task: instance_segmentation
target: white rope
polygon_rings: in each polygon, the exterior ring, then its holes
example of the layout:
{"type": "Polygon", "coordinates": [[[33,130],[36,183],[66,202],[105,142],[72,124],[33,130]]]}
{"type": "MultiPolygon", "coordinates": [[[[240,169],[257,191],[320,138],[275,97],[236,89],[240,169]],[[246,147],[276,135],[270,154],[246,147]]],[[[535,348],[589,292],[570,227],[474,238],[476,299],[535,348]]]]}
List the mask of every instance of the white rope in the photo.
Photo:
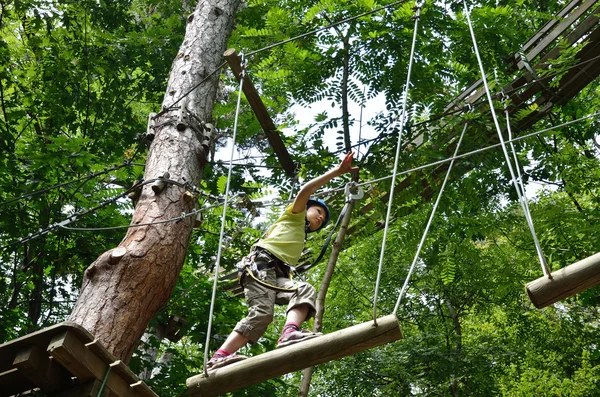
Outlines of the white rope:
{"type": "MultiPolygon", "coordinates": [[[[511,162],[496,114],[486,76],[477,44],[476,38],[473,29],[468,8],[466,4],[466,0],[463,1],[464,8],[473,44],[473,48],[479,65],[481,75],[492,116],[496,129],[511,176],[513,185],[514,185],[520,200],[522,201],[521,193],[517,183],[517,179],[511,162]]],[[[536,243],[536,250],[545,276],[548,276],[550,272],[541,248],[536,243]]],[[[527,222],[535,242],[537,238],[534,227],[532,222],[527,222]]]]}
{"type": "MultiPolygon", "coordinates": [[[[234,123],[231,153],[229,164],[228,175],[226,186],[225,196],[223,206],[223,212],[221,222],[220,236],[219,241],[217,257],[215,264],[214,278],[209,317],[204,356],[204,371],[207,376],[207,365],[209,350],[209,344],[211,336],[211,332],[214,309],[219,272],[220,262],[222,251],[224,231],[225,229],[228,200],[233,163],[233,159],[235,152],[235,147],[238,119],[240,108],[245,71],[243,69],[240,78],[240,84],[234,123]]],[[[242,63],[243,61],[243,54],[242,56],[242,63]]]]}
{"type": "MultiPolygon", "coordinates": [[[[533,221],[529,207],[525,189],[516,150],[512,141],[512,131],[510,123],[510,119],[508,110],[505,103],[505,115],[509,140],[517,172],[518,182],[515,186],[520,193],[519,199],[522,206],[527,223],[531,230],[535,230],[534,228],[533,221]]],[[[541,245],[534,231],[532,235],[538,256],[544,258],[541,245]]],[[[543,274],[551,278],[550,270],[545,261],[540,261],[543,274]]]]}
{"type": "MultiPolygon", "coordinates": [[[[439,165],[458,159],[473,155],[502,146],[501,142],[489,146],[478,149],[455,156],[422,165],[417,167],[402,171],[397,173],[397,176],[409,174],[413,172],[439,165]]],[[[600,111],[586,116],[550,127],[528,134],[504,141],[507,143],[517,142],[550,131],[592,118],[600,116],[600,111]]],[[[389,175],[381,178],[371,180],[357,184],[357,186],[363,186],[393,178],[389,175]]],[[[344,186],[336,189],[327,190],[317,194],[318,195],[323,195],[332,194],[336,192],[344,190],[344,186]]]]}
{"type": "Polygon", "coordinates": [[[402,135],[406,118],[406,111],[411,74],[414,57],[420,12],[424,1],[418,0],[415,5],[415,22],[412,43],[409,60],[406,84],[404,88],[402,108],[399,132],[392,178],[391,185],[383,237],[379,263],[373,302],[373,320],[376,326],[377,320],[377,300],[382,271],[383,263],[385,252],[387,235],[391,214],[397,170],[402,143],[402,135]]]}
{"type": "MultiPolygon", "coordinates": [[[[438,206],[444,191],[445,187],[454,164],[454,160],[452,160],[449,165],[445,178],[442,184],[425,229],[413,260],[403,286],[400,292],[394,309],[393,314],[396,315],[403,297],[408,287],[408,284],[420,255],[423,246],[436,212],[438,206]]],[[[453,157],[457,155],[459,149],[468,125],[466,122],[458,142],[453,157]]]]}

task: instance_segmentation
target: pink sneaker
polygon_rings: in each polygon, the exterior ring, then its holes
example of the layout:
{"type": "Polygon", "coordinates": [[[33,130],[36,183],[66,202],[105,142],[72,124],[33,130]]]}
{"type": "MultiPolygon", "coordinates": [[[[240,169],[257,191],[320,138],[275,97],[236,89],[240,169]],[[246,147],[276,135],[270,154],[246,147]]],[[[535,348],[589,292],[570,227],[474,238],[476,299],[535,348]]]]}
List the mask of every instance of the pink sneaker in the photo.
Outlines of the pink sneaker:
{"type": "Polygon", "coordinates": [[[234,353],[226,356],[220,355],[216,355],[211,358],[206,364],[207,370],[212,370],[223,367],[230,364],[244,360],[248,358],[247,356],[239,355],[234,353]]]}
{"type": "Polygon", "coordinates": [[[296,343],[314,338],[322,335],[322,333],[317,333],[308,331],[306,330],[298,331],[290,331],[282,334],[278,341],[277,348],[285,347],[296,343]]]}

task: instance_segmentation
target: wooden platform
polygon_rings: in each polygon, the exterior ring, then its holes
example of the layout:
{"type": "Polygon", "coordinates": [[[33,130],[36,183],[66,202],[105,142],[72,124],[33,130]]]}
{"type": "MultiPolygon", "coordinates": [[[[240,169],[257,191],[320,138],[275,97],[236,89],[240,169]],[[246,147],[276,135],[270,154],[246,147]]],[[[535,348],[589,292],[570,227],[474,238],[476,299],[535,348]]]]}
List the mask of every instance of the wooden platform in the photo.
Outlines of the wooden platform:
{"type": "Polygon", "coordinates": [[[398,340],[403,337],[397,318],[393,314],[377,320],[377,326],[371,321],[328,334],[293,345],[265,353],[209,372],[207,377],[203,374],[197,375],[187,379],[186,383],[190,396],[213,397],[292,372],[358,353],[371,348],[398,340]]]}
{"type": "Polygon", "coordinates": [[[91,334],[77,324],[64,322],[0,345],[0,397],[7,397],[34,390],[41,390],[50,396],[71,397],[97,397],[103,383],[106,379],[101,396],[158,397],[147,385],[139,380],[124,363],[118,360],[93,338],[91,334]]]}

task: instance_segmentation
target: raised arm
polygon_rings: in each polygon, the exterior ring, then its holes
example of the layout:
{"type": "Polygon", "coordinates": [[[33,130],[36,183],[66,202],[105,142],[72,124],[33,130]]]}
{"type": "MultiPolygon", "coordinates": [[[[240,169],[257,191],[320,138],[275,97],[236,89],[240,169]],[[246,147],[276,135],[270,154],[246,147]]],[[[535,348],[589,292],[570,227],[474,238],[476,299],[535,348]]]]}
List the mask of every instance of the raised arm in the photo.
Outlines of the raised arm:
{"type": "Polygon", "coordinates": [[[321,187],[334,178],[343,174],[357,170],[359,167],[352,167],[352,162],[354,154],[353,152],[349,152],[338,166],[330,170],[324,174],[311,180],[302,186],[295,199],[293,204],[292,211],[294,213],[299,213],[305,210],[309,198],[313,194],[321,187]]]}

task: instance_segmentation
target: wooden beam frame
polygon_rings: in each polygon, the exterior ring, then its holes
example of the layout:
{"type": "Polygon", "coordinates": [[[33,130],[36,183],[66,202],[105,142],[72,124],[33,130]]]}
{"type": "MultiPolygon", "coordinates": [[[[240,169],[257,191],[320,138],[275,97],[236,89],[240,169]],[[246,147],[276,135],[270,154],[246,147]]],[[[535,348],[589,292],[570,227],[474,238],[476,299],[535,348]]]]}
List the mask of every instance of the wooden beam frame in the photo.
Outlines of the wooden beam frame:
{"type": "Polygon", "coordinates": [[[377,326],[371,321],[341,330],[280,349],[274,350],[209,372],[207,377],[203,374],[198,375],[188,378],[186,382],[190,396],[212,397],[216,396],[292,372],[361,352],[377,346],[399,340],[403,337],[397,318],[393,315],[388,315],[377,320],[377,326]]]}
{"type": "MultiPolygon", "coordinates": [[[[268,140],[287,175],[294,178],[296,171],[296,167],[289,154],[263,102],[248,75],[244,76],[244,83],[242,89],[250,105],[263,129],[268,140]]],[[[240,59],[235,49],[229,49],[225,51],[224,55],[237,80],[240,81],[242,70],[240,59]]]]}
{"type": "Polygon", "coordinates": [[[93,392],[93,384],[102,383],[110,367],[103,396],[158,397],[155,393],[144,383],[123,363],[119,361],[88,332],[77,323],[63,322],[5,343],[0,345],[0,397],[21,394],[37,388],[50,395],[58,397],[83,396],[93,392]]]}
{"type": "Polygon", "coordinates": [[[545,276],[531,282],[526,285],[527,292],[532,303],[538,308],[542,308],[550,305],[570,296],[574,295],[587,289],[600,284],[600,252],[596,254],[556,271],[551,274],[552,278],[545,276]]]}

